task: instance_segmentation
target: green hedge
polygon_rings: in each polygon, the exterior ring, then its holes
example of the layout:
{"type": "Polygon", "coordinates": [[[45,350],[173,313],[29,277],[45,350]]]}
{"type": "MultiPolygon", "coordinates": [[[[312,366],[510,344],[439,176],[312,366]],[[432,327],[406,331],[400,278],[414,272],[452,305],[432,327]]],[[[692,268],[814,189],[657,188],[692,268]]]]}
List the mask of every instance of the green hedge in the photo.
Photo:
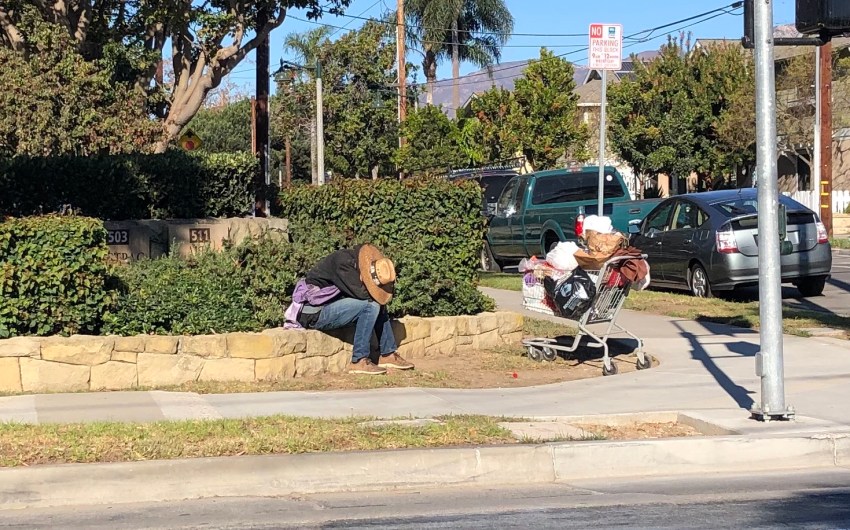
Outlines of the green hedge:
{"type": "Polygon", "coordinates": [[[160,218],[229,217],[252,211],[254,180],[259,168],[256,158],[248,153],[202,153],[192,154],[174,150],[162,154],[111,155],[84,157],[62,156],[41,158],[20,156],[0,162],[0,214],[20,217],[60,211],[68,208],[81,215],[113,220],[160,218]]]}
{"type": "MultiPolygon", "coordinates": [[[[332,227],[344,234],[343,244],[370,242],[381,248],[396,264],[398,276],[396,294],[390,306],[391,313],[425,316],[471,314],[493,309],[493,302],[477,290],[477,267],[485,224],[480,212],[482,192],[475,182],[449,182],[443,179],[422,178],[402,181],[392,180],[343,180],[321,187],[303,186],[284,190],[280,196],[281,215],[297,222],[294,226],[311,226],[305,220],[312,220],[318,236],[332,227]]],[[[304,236],[291,229],[296,238],[304,236]]]]}
{"type": "Polygon", "coordinates": [[[8,219],[0,224],[0,338],[18,335],[41,335],[87,333],[98,333],[102,317],[114,299],[106,284],[107,273],[106,260],[107,254],[106,233],[101,221],[85,218],[49,216],[38,218],[8,219]]]}

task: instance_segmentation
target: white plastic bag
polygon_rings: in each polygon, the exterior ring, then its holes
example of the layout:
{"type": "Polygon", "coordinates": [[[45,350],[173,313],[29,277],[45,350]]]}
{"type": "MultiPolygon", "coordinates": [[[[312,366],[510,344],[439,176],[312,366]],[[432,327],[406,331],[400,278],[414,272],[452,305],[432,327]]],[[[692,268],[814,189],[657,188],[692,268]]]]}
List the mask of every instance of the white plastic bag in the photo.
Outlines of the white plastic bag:
{"type": "Polygon", "coordinates": [[[579,266],[574,256],[579,247],[573,242],[559,242],[546,256],[546,260],[551,266],[560,271],[571,272],[579,266]]]}
{"type": "Polygon", "coordinates": [[[583,229],[585,233],[590,230],[605,234],[610,234],[614,231],[611,219],[606,216],[590,215],[585,218],[583,224],[583,229]]]}

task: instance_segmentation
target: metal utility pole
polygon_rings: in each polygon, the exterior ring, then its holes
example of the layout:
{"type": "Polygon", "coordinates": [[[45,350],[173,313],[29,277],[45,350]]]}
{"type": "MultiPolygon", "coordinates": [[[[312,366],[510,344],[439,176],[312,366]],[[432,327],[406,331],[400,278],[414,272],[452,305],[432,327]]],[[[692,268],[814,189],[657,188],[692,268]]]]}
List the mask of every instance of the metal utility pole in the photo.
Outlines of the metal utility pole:
{"type": "MultiPolygon", "coordinates": [[[[404,0],[398,0],[397,5],[397,51],[398,71],[399,85],[398,89],[399,97],[399,123],[405,121],[407,112],[406,87],[406,30],[404,8],[404,0]]],[[[403,144],[404,139],[400,137],[400,144],[403,144]]]]}
{"type": "Polygon", "coordinates": [[[287,187],[291,185],[292,179],[292,171],[291,148],[291,139],[288,133],[285,142],[285,154],[286,176],[285,184],[287,187]]]}
{"type": "MultiPolygon", "coordinates": [[[[260,166],[260,174],[255,187],[255,210],[261,207],[265,214],[269,215],[269,202],[265,191],[270,184],[269,161],[269,100],[270,84],[269,61],[270,48],[268,34],[257,47],[256,87],[255,154],[259,158],[260,166]]],[[[260,9],[258,13],[258,28],[264,27],[268,21],[268,13],[266,9],[260,9]]]]}
{"type": "Polygon", "coordinates": [[[606,130],[607,85],[607,70],[601,70],[601,103],[600,112],[599,131],[598,186],[598,210],[597,215],[601,216],[604,215],[604,194],[605,174],[604,176],[605,164],[606,130]]]}
{"type": "Polygon", "coordinates": [[[752,415],[763,421],[792,418],[794,414],[793,408],[785,406],[784,377],[780,251],[779,197],[777,171],[775,73],[773,46],[773,0],[754,0],[754,34],[756,73],[756,111],[758,199],[758,225],[760,342],[761,350],[756,356],[756,373],[761,379],[761,403],[753,406],[752,415]]]}
{"type": "Polygon", "coordinates": [[[322,73],[320,61],[317,59],[315,68],[316,80],[316,130],[317,140],[316,157],[318,186],[325,185],[324,144],[323,106],[323,100],[322,73]]]}
{"type": "Polygon", "coordinates": [[[815,146],[820,154],[820,187],[816,188],[819,202],[821,219],[829,235],[833,236],[832,187],[832,42],[827,41],[819,50],[819,92],[820,106],[818,111],[820,126],[820,144],[815,146]]]}

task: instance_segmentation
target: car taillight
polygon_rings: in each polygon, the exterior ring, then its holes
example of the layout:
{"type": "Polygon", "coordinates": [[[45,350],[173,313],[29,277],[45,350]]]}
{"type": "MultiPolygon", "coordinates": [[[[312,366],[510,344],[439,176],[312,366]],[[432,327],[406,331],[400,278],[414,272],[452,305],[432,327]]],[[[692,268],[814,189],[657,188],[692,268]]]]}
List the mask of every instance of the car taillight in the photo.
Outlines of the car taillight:
{"type": "Polygon", "coordinates": [[[579,214],[576,218],[575,223],[575,233],[577,238],[581,238],[583,235],[583,225],[585,217],[583,214],[579,214]]]}
{"type": "Polygon", "coordinates": [[[716,233],[716,244],[718,252],[729,254],[738,252],[737,240],[736,239],[735,234],[730,225],[723,225],[716,233]]]}
{"type": "Polygon", "coordinates": [[[816,223],[817,231],[818,244],[824,244],[829,242],[828,232],[822,222],[819,221],[816,223]]]}

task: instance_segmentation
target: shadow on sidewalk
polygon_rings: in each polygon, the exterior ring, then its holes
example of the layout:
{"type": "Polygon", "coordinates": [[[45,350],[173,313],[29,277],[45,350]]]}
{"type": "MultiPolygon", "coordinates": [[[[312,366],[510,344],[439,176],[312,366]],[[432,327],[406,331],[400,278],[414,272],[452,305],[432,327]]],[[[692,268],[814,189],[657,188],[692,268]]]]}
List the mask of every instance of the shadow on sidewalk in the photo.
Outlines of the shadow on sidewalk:
{"type": "MultiPolygon", "coordinates": [[[[756,393],[735,383],[723,370],[719,368],[710,354],[702,347],[697,336],[683,328],[678,322],[672,322],[680,331],[680,336],[688,340],[691,348],[691,355],[693,359],[699,361],[718,383],[736,402],[741,409],[750,410],[755,403],[750,395],[756,393]]],[[[729,351],[740,356],[753,357],[759,350],[759,346],[742,341],[725,344],[729,351]]]]}

